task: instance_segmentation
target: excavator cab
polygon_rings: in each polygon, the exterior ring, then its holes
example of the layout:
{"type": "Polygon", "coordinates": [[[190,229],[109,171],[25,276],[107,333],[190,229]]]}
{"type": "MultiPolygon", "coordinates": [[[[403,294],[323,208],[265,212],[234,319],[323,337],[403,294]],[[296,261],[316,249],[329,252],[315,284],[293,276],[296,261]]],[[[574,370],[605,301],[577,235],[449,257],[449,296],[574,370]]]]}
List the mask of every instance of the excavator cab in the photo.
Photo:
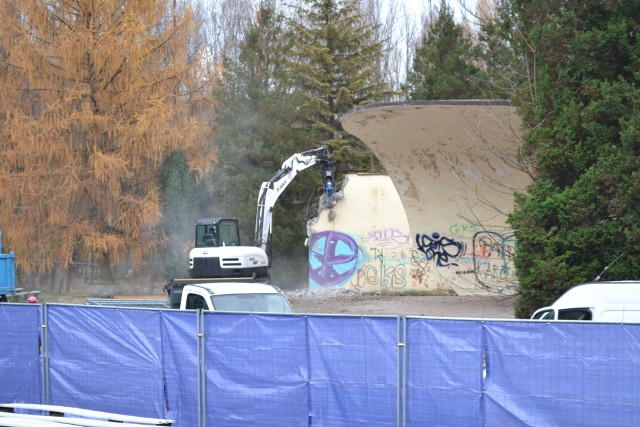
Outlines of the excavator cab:
{"type": "Polygon", "coordinates": [[[212,247],[235,246],[240,246],[240,241],[238,220],[226,218],[222,219],[216,218],[205,218],[197,220],[196,228],[195,247],[212,247]]]}
{"type": "Polygon", "coordinates": [[[268,277],[268,258],[263,249],[251,246],[246,248],[241,245],[238,220],[230,218],[203,218],[197,220],[196,227],[195,246],[190,252],[189,256],[190,260],[189,273],[189,278],[225,278],[250,277],[261,278],[268,277]]]}

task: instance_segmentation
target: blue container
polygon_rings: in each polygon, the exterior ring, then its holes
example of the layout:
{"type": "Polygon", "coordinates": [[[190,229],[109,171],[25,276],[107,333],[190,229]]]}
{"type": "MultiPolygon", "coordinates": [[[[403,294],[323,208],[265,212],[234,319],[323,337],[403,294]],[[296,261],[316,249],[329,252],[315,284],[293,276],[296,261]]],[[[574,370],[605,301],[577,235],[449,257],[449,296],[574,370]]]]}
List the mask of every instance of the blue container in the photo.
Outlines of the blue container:
{"type": "Polygon", "coordinates": [[[16,290],[15,283],[15,254],[12,252],[8,254],[2,253],[2,234],[0,231],[0,295],[10,295],[14,294],[16,290]]]}

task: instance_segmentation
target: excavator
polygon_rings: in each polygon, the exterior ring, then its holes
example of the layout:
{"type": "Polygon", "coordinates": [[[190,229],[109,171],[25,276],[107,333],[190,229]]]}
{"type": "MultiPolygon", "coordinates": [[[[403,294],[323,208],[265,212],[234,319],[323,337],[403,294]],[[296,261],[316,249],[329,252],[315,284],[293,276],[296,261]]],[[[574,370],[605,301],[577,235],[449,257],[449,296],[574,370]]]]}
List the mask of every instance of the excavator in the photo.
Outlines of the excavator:
{"type": "Polygon", "coordinates": [[[240,240],[238,220],[230,218],[202,218],[197,220],[195,230],[195,246],[190,252],[189,278],[250,278],[257,279],[268,278],[271,261],[271,241],[273,208],[278,198],[299,172],[318,164],[323,168],[323,185],[327,202],[330,207],[334,206],[333,198],[335,178],[335,164],[327,146],[323,146],[316,149],[294,154],[283,162],[282,166],[271,179],[261,184],[257,205],[254,246],[242,246],[240,240]]]}

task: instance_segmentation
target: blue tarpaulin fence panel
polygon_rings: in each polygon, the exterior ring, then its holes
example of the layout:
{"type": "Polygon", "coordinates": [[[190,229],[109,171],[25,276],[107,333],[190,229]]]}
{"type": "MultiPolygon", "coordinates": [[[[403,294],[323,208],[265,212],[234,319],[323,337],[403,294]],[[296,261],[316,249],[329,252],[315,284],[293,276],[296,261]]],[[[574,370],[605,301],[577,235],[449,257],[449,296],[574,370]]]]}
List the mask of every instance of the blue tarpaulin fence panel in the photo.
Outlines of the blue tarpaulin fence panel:
{"type": "Polygon", "coordinates": [[[198,374],[199,370],[197,352],[198,342],[197,313],[192,311],[185,312],[181,311],[162,311],[162,350],[164,374],[166,387],[167,413],[166,418],[175,420],[175,426],[198,426],[198,405],[199,389],[198,374]]]}
{"type": "Polygon", "coordinates": [[[308,377],[305,321],[305,317],[209,313],[205,313],[205,332],[207,425],[224,426],[307,426],[309,400],[307,382],[308,377]]]}
{"type": "Polygon", "coordinates": [[[0,304],[0,402],[25,403],[40,402],[42,387],[40,352],[40,306],[12,304],[0,304]]]}
{"type": "Polygon", "coordinates": [[[288,426],[559,425],[603,426],[640,426],[640,325],[552,322],[484,321],[417,318],[327,316],[274,316],[125,309],[51,304],[41,305],[0,304],[0,402],[44,403],[43,389],[53,404],[158,418],[174,418],[174,427],[192,427],[204,424],[222,426],[284,425],[288,426]],[[486,379],[483,375],[483,358],[487,362],[486,379]]]}
{"type": "Polygon", "coordinates": [[[426,319],[422,318],[407,318],[407,355],[406,396],[407,426],[455,426],[466,427],[483,425],[482,410],[482,323],[477,321],[426,319]]]}
{"type": "Polygon", "coordinates": [[[569,425],[592,426],[640,426],[640,325],[596,324],[586,323],[488,322],[485,327],[487,346],[487,375],[485,395],[485,418],[495,425],[569,425]]]}
{"type": "Polygon", "coordinates": [[[394,318],[342,317],[314,317],[308,316],[309,340],[310,389],[311,401],[310,426],[395,426],[397,421],[398,367],[398,320],[394,318]]]}
{"type": "Polygon", "coordinates": [[[90,408],[94,410],[158,418],[164,416],[164,392],[163,365],[161,347],[160,311],[132,310],[83,306],[48,305],[48,328],[50,379],[50,404],[90,408]]]}

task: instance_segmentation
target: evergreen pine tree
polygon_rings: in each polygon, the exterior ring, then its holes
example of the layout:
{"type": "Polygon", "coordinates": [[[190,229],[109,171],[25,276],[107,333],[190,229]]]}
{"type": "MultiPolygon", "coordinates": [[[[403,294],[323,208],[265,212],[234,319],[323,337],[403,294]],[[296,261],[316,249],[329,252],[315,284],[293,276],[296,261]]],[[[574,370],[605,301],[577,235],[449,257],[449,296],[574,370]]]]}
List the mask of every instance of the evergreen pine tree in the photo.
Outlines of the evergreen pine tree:
{"type": "Polygon", "coordinates": [[[329,145],[339,164],[339,170],[370,170],[372,154],[361,142],[343,132],[339,116],[355,107],[365,105],[390,95],[386,84],[377,80],[377,64],[382,58],[382,44],[375,41],[375,29],[369,26],[359,10],[359,2],[355,0],[302,0],[290,22],[291,32],[291,49],[288,55],[289,76],[292,84],[304,97],[302,108],[307,123],[318,135],[323,144],[329,145]]]}
{"type": "MultiPolygon", "coordinates": [[[[240,221],[243,244],[254,245],[257,199],[261,183],[271,178],[281,166],[283,160],[296,153],[313,148],[313,144],[302,122],[297,95],[293,92],[282,74],[283,53],[288,50],[284,19],[272,1],[264,1],[259,6],[255,19],[246,31],[238,57],[227,56],[219,92],[218,129],[219,165],[209,177],[214,190],[214,200],[208,211],[217,216],[236,216],[240,221]]],[[[288,187],[275,206],[273,229],[273,280],[281,286],[292,287],[307,282],[307,261],[303,243],[306,236],[306,219],[305,210],[309,196],[321,183],[306,174],[301,174],[288,187]],[[293,267],[283,267],[284,260],[293,262],[293,267]]]]}
{"type": "Polygon", "coordinates": [[[407,90],[411,100],[468,99],[480,98],[486,96],[481,87],[481,80],[477,79],[481,70],[474,64],[473,47],[470,39],[465,36],[463,26],[455,22],[453,10],[446,1],[442,0],[436,18],[430,22],[414,55],[412,68],[407,77],[407,90]]]}
{"type": "MultiPolygon", "coordinates": [[[[513,18],[515,12],[512,0],[483,0],[478,2],[479,27],[478,40],[474,47],[476,52],[477,62],[483,71],[479,76],[483,86],[492,99],[506,99],[516,106],[523,106],[531,103],[535,92],[536,53],[528,42],[527,28],[517,24],[517,20],[513,18]]],[[[526,159],[522,159],[525,164],[526,159]]]]}
{"type": "Polygon", "coordinates": [[[528,194],[518,195],[515,210],[510,219],[518,241],[516,260],[520,289],[516,307],[517,317],[529,317],[532,311],[551,302],[569,287],[577,283],[593,280],[607,267],[605,279],[637,279],[640,275],[640,131],[640,73],[640,45],[636,38],[640,12],[635,1],[571,3],[536,3],[513,0],[512,25],[527,38],[527,68],[533,70],[532,101],[521,106],[526,132],[526,155],[534,161],[535,173],[528,194]]]}

